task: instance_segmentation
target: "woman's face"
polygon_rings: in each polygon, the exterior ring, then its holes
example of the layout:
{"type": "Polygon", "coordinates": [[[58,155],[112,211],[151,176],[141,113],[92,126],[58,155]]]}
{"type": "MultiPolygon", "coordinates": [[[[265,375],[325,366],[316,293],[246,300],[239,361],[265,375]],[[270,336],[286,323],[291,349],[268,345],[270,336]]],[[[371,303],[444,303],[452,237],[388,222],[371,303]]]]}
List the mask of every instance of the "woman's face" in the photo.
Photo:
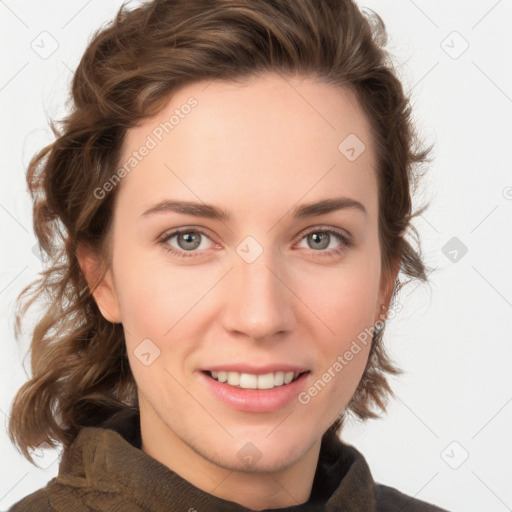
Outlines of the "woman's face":
{"type": "Polygon", "coordinates": [[[128,132],[118,177],[122,177],[115,206],[112,239],[112,268],[95,296],[105,317],[123,324],[131,368],[138,387],[144,442],[150,445],[152,433],[186,447],[210,463],[230,469],[278,470],[291,466],[313,448],[318,448],[322,435],[348,403],[362,375],[370,347],[368,332],[380,318],[381,304],[388,304],[394,276],[382,277],[378,232],[378,190],[375,158],[368,123],[351,92],[305,78],[286,78],[276,74],[254,77],[245,85],[224,82],[196,83],[177,92],[163,111],[128,132]]]}

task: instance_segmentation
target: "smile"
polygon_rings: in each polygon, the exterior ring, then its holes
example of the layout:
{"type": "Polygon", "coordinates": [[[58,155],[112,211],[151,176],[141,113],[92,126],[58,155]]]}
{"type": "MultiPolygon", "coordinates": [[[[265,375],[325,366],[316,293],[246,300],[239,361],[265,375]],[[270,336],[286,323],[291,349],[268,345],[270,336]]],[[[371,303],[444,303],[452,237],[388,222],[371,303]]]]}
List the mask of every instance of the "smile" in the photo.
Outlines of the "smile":
{"type": "Polygon", "coordinates": [[[213,379],[222,383],[226,383],[231,386],[246,389],[257,389],[261,390],[270,389],[288,384],[297,379],[303,372],[279,371],[256,375],[256,374],[236,372],[237,371],[212,371],[206,373],[213,379]]]}
{"type": "MultiPolygon", "coordinates": [[[[271,368],[238,368],[245,371],[236,371],[232,368],[228,369],[222,369],[218,367],[210,370],[204,369],[198,372],[202,382],[215,399],[232,408],[240,411],[256,413],[274,412],[292,403],[297,403],[297,396],[303,391],[310,379],[310,370],[296,367],[283,369],[274,368],[273,372],[271,368]]],[[[281,368],[287,365],[280,365],[281,368]]]]}

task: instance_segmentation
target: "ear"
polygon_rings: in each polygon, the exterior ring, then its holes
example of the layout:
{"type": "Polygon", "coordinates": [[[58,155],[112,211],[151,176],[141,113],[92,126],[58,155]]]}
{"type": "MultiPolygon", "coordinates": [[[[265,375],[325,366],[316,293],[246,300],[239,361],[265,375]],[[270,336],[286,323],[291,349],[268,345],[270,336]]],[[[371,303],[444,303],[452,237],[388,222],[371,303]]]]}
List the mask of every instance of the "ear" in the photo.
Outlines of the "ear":
{"type": "Polygon", "coordinates": [[[376,310],[375,322],[385,320],[387,316],[393,292],[394,285],[400,269],[400,259],[396,256],[392,262],[392,263],[389,271],[381,276],[381,283],[378,302],[376,310]]]}
{"type": "Polygon", "coordinates": [[[118,300],[113,281],[111,269],[105,267],[105,263],[101,255],[85,244],[79,244],[77,250],[77,258],[82,271],[96,303],[103,317],[108,321],[114,323],[121,323],[121,318],[118,300]]]}

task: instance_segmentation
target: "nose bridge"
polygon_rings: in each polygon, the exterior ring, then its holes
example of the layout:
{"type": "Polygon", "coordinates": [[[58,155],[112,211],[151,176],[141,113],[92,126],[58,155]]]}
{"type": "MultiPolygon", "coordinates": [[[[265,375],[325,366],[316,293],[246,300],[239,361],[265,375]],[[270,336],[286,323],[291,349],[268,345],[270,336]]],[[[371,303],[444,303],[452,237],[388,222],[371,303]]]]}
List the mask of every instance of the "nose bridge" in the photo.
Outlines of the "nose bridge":
{"type": "Polygon", "coordinates": [[[290,330],[292,326],[293,316],[290,302],[291,294],[283,282],[282,272],[273,251],[260,249],[250,239],[245,245],[243,241],[237,249],[237,254],[234,254],[234,269],[231,273],[229,297],[225,305],[224,318],[226,329],[240,332],[254,339],[263,339],[279,332],[290,330]]]}

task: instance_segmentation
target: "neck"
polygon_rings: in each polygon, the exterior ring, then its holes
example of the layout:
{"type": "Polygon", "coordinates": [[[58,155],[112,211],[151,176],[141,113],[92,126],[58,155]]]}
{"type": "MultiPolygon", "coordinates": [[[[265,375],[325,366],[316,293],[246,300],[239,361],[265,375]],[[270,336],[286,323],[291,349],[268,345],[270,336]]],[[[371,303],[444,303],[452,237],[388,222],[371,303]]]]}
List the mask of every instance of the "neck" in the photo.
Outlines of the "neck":
{"type": "Polygon", "coordinates": [[[305,503],[309,498],[318,461],[321,443],[321,438],[305,451],[299,459],[293,461],[289,466],[275,470],[269,468],[252,471],[235,463],[222,465],[216,460],[203,453],[200,447],[189,445],[166,425],[150,405],[141,400],[139,404],[141,426],[142,450],[199,489],[219,498],[237,503],[245,507],[255,510],[286,507],[305,503]]]}

